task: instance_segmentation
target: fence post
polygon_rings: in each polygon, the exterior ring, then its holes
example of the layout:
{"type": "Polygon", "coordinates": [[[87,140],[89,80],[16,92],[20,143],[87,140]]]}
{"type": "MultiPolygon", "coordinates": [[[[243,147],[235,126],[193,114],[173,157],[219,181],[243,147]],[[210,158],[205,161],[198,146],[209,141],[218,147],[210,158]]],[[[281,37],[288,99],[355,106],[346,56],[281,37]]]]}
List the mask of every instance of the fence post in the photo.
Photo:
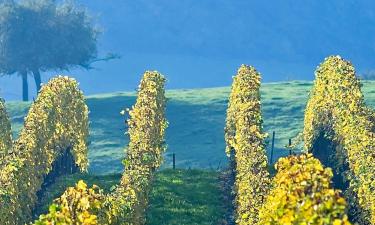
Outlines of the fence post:
{"type": "Polygon", "coordinates": [[[270,165],[274,164],[273,163],[273,157],[274,147],[275,135],[275,131],[273,131],[272,138],[271,152],[270,161],[270,165]]]}
{"type": "Polygon", "coordinates": [[[175,169],[175,153],[173,153],[173,169],[175,169]]]}
{"type": "Polygon", "coordinates": [[[289,155],[292,155],[292,147],[291,149],[292,142],[290,138],[289,141],[289,155]]]}

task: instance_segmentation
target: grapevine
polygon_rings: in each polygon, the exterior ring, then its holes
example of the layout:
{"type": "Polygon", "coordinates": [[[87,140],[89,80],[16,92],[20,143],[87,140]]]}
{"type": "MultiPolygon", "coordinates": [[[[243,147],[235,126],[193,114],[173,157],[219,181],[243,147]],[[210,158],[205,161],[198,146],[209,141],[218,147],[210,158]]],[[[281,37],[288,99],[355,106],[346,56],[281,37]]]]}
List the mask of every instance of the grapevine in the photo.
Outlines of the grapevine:
{"type": "Polygon", "coordinates": [[[164,139],[167,122],[165,118],[165,107],[166,101],[164,91],[165,78],[157,72],[147,71],[144,75],[139,87],[137,100],[135,104],[129,112],[130,117],[127,122],[129,127],[128,132],[130,138],[130,142],[126,151],[126,156],[124,162],[125,169],[119,185],[111,193],[104,195],[101,190],[97,187],[87,189],[86,184],[81,180],[75,188],[70,188],[51,206],[48,214],[40,216],[39,220],[34,223],[38,225],[45,224],[64,224],[65,221],[71,221],[68,223],[93,225],[96,224],[115,224],[136,225],[145,224],[145,214],[148,204],[148,195],[153,179],[153,174],[162,162],[162,155],[165,150],[164,139]],[[84,205],[80,204],[84,201],[84,205]]]}
{"type": "Polygon", "coordinates": [[[239,69],[237,74],[233,79],[233,83],[227,113],[227,119],[225,131],[225,137],[227,144],[226,152],[232,162],[233,161],[235,177],[234,192],[236,193],[235,200],[236,216],[236,224],[256,224],[258,221],[259,210],[268,191],[270,182],[269,175],[267,168],[267,160],[264,140],[266,136],[262,130],[262,120],[260,98],[259,90],[260,86],[260,75],[253,67],[242,65],[239,69]]]}
{"type": "Polygon", "coordinates": [[[54,161],[68,149],[74,158],[74,162],[82,171],[86,170],[88,165],[86,140],[88,135],[88,110],[82,93],[78,88],[77,82],[71,78],[63,77],[53,78],[48,84],[43,86],[37,99],[32,105],[26,118],[24,126],[17,141],[16,140],[11,149],[9,149],[0,163],[0,224],[9,225],[15,225],[25,223],[31,219],[33,209],[38,199],[37,192],[40,191],[45,177],[51,172],[54,161]]]}
{"type": "Polygon", "coordinates": [[[305,113],[304,130],[304,138],[305,150],[319,156],[330,155],[334,172],[339,175],[343,175],[340,182],[349,184],[344,191],[350,207],[350,215],[357,222],[364,224],[375,224],[375,157],[374,153],[375,149],[374,134],[374,112],[365,105],[360,83],[355,74],[355,70],[351,63],[338,56],[332,56],[327,58],[318,68],[316,72],[316,78],[305,113]],[[333,143],[333,152],[323,152],[314,148],[314,144],[318,144],[322,133],[326,139],[333,143]]]}

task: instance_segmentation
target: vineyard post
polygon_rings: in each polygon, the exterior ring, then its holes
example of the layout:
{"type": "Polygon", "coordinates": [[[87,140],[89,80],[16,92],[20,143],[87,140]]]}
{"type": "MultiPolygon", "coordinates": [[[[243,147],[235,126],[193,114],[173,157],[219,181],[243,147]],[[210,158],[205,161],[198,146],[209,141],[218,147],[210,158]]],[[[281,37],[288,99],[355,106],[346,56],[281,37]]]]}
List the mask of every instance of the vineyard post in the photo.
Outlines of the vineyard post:
{"type": "Polygon", "coordinates": [[[175,153],[173,153],[173,169],[175,169],[175,153]]]}
{"type": "Polygon", "coordinates": [[[271,152],[270,161],[270,165],[274,164],[273,163],[273,157],[274,147],[275,135],[275,131],[273,131],[272,138],[271,152]]]}
{"type": "Polygon", "coordinates": [[[291,144],[292,146],[292,141],[293,140],[289,139],[289,155],[292,155],[292,151],[291,144]]]}

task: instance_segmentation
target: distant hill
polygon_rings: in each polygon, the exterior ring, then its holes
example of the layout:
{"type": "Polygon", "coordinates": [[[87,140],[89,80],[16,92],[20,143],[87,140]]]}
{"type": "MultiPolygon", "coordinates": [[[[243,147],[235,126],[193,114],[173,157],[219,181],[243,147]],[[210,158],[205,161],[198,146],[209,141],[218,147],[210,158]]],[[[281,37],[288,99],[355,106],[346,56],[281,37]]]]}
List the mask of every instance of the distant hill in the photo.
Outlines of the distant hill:
{"type": "MultiPolygon", "coordinates": [[[[158,70],[168,76],[168,88],[196,88],[222,86],[229,86],[238,66],[243,63],[254,65],[263,75],[265,82],[292,80],[311,80],[316,66],[328,55],[339,54],[353,62],[359,72],[375,69],[375,1],[367,0],[334,0],[330,1],[316,0],[299,1],[291,0],[259,1],[238,0],[234,1],[220,0],[159,0],[155,1],[143,0],[77,0],[78,3],[86,6],[103,30],[99,45],[101,55],[111,51],[122,55],[122,59],[96,65],[97,70],[89,71],[75,70],[68,73],[74,75],[81,83],[81,87],[89,94],[127,90],[134,90],[142,73],[147,69],[158,70]]],[[[21,82],[19,78],[10,79],[0,78],[0,95],[10,99],[20,99],[21,82]]],[[[56,72],[50,72],[45,75],[52,75],[56,72]]]]}
{"type": "MultiPolygon", "coordinates": [[[[163,168],[171,167],[171,154],[176,152],[177,166],[181,168],[208,168],[215,169],[226,165],[226,157],[224,151],[225,146],[224,139],[224,129],[228,96],[230,87],[219,88],[175,90],[167,91],[168,102],[167,107],[167,117],[169,124],[167,131],[167,140],[168,150],[163,168]]],[[[121,160],[124,155],[124,149],[128,141],[124,134],[125,130],[124,119],[119,112],[126,107],[131,107],[135,101],[135,92],[132,93],[113,93],[90,96],[86,99],[90,110],[90,144],[89,149],[90,171],[95,174],[112,173],[121,172],[122,168],[121,160]]],[[[269,133],[276,130],[275,158],[287,154],[284,146],[288,143],[288,139],[294,137],[303,129],[303,114],[312,82],[290,82],[270,83],[262,85],[261,90],[262,107],[264,119],[264,130],[269,133]]],[[[12,120],[14,135],[18,133],[21,128],[30,103],[14,102],[8,102],[7,107],[12,120]]],[[[371,107],[375,107],[375,81],[363,82],[363,90],[366,101],[371,107]]],[[[270,144],[266,148],[270,151],[270,144]]]]}

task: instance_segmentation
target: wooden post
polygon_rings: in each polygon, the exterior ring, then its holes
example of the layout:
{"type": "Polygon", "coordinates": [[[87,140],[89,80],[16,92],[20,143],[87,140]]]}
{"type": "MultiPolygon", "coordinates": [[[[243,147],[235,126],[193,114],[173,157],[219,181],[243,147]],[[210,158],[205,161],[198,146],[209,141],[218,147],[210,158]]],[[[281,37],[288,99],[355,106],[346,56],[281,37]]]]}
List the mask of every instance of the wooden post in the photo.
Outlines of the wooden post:
{"type": "Polygon", "coordinates": [[[173,169],[175,169],[175,153],[173,153],[173,169]]]}
{"type": "Polygon", "coordinates": [[[271,152],[270,161],[270,165],[274,164],[273,163],[273,157],[274,147],[275,135],[275,131],[273,131],[272,138],[271,152]]]}
{"type": "Polygon", "coordinates": [[[289,155],[292,155],[292,151],[291,147],[292,143],[290,138],[289,141],[289,155]]]}

